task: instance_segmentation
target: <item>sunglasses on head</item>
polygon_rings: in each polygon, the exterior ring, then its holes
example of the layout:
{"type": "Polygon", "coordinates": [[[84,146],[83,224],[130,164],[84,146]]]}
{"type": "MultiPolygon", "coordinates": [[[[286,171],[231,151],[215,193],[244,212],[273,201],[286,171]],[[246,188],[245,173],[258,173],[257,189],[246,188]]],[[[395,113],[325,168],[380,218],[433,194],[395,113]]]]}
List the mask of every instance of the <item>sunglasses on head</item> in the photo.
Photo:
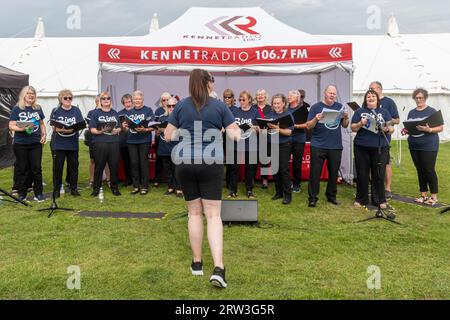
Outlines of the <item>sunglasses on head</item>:
{"type": "Polygon", "coordinates": [[[63,97],[63,100],[67,101],[67,100],[71,101],[72,99],[72,97],[66,96],[67,97],[63,97]]]}
{"type": "Polygon", "coordinates": [[[211,76],[208,81],[212,82],[213,84],[215,81],[214,76],[211,76]]]}
{"type": "Polygon", "coordinates": [[[101,100],[111,100],[111,97],[102,97],[101,100]]]}

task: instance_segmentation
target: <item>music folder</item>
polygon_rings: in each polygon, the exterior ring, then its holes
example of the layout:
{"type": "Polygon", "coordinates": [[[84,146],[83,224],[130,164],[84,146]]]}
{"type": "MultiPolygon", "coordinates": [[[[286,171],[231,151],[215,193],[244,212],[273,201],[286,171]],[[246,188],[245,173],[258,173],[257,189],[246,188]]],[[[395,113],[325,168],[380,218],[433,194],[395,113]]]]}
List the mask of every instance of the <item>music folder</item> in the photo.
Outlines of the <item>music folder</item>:
{"type": "Polygon", "coordinates": [[[126,123],[127,121],[128,127],[128,128],[132,129],[141,128],[139,127],[147,128],[149,124],[149,120],[145,119],[137,123],[133,121],[127,117],[125,119],[126,123]]]}
{"type": "Polygon", "coordinates": [[[303,124],[307,122],[308,112],[307,108],[300,107],[300,108],[291,113],[294,119],[294,123],[297,124],[303,124]]]}
{"type": "Polygon", "coordinates": [[[103,130],[107,131],[105,132],[110,132],[116,127],[117,123],[117,122],[113,121],[115,122],[99,122],[97,125],[96,129],[100,131],[103,130]]]}
{"type": "Polygon", "coordinates": [[[266,129],[268,128],[267,124],[269,123],[276,124],[278,120],[270,118],[256,118],[255,120],[258,126],[262,129],[266,129]]]}
{"type": "Polygon", "coordinates": [[[354,112],[358,110],[360,107],[358,103],[356,102],[348,102],[347,104],[354,112]]]}
{"type": "Polygon", "coordinates": [[[408,134],[413,135],[420,135],[425,133],[427,132],[420,131],[415,127],[419,125],[426,126],[427,123],[429,127],[433,128],[444,124],[444,122],[441,110],[438,111],[429,116],[424,118],[410,119],[403,121],[403,123],[404,127],[408,130],[408,134]]]}
{"type": "Polygon", "coordinates": [[[151,128],[156,129],[154,130],[161,128],[166,128],[168,124],[168,121],[161,122],[157,122],[157,121],[155,122],[150,122],[148,123],[148,127],[151,128]]]}
{"type": "Polygon", "coordinates": [[[34,126],[34,122],[32,121],[16,121],[16,125],[21,128],[29,127],[34,126]]]}
{"type": "Polygon", "coordinates": [[[51,126],[54,126],[61,129],[65,129],[70,130],[71,128],[74,132],[76,131],[83,130],[85,127],[86,129],[86,123],[85,121],[81,121],[72,125],[69,126],[65,124],[55,120],[51,120],[50,123],[51,126]]]}
{"type": "Polygon", "coordinates": [[[245,132],[251,128],[252,127],[248,124],[246,123],[242,123],[244,124],[239,125],[239,128],[243,130],[245,132]]]}

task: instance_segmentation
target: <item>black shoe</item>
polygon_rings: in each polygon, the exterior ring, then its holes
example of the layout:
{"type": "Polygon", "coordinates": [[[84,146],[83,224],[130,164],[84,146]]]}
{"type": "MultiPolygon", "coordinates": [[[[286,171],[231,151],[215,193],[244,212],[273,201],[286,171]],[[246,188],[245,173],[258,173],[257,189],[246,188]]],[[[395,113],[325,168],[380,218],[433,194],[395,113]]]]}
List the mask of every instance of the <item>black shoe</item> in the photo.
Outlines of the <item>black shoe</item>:
{"type": "Polygon", "coordinates": [[[77,189],[72,189],[70,192],[71,195],[77,197],[77,196],[81,196],[81,195],[77,189]]]}
{"type": "Polygon", "coordinates": [[[318,202],[314,200],[310,200],[308,204],[308,207],[316,207],[317,203],[318,202]]]}
{"type": "Polygon", "coordinates": [[[99,195],[99,190],[98,189],[94,189],[90,195],[94,197],[95,197],[99,195]]]}
{"type": "Polygon", "coordinates": [[[299,193],[301,190],[300,186],[296,186],[294,185],[292,189],[292,192],[297,193],[299,193]]]}
{"type": "Polygon", "coordinates": [[[256,197],[251,190],[249,191],[247,191],[247,196],[249,199],[253,199],[256,198],[256,197]]]}
{"type": "Polygon", "coordinates": [[[286,205],[291,203],[292,199],[292,195],[290,194],[288,195],[286,195],[283,200],[282,203],[282,204],[286,205]]]}
{"type": "Polygon", "coordinates": [[[392,192],[387,190],[385,190],[385,195],[386,199],[392,199],[392,192]]]}
{"type": "Polygon", "coordinates": [[[177,198],[183,198],[184,196],[182,192],[177,192],[176,195],[177,198]]]}
{"type": "Polygon", "coordinates": [[[271,199],[273,200],[277,200],[283,198],[283,195],[281,194],[276,193],[271,199]]]}
{"type": "Polygon", "coordinates": [[[236,198],[237,196],[238,195],[234,192],[230,192],[228,196],[226,197],[229,198],[236,198]]]}
{"type": "Polygon", "coordinates": [[[133,188],[133,189],[130,193],[131,195],[135,195],[140,192],[140,189],[138,188],[133,188]]]}
{"type": "Polygon", "coordinates": [[[140,195],[147,195],[148,191],[148,189],[144,188],[142,190],[141,188],[140,195]]]}
{"type": "Polygon", "coordinates": [[[215,268],[212,275],[211,274],[210,280],[211,284],[220,288],[226,288],[227,286],[226,280],[225,277],[225,268],[223,269],[219,267],[215,267],[215,268]]]}
{"type": "Polygon", "coordinates": [[[336,199],[328,199],[327,201],[333,204],[334,205],[340,205],[340,201],[339,203],[336,199]]]}
{"type": "Polygon", "coordinates": [[[121,194],[119,190],[115,188],[114,188],[111,190],[113,195],[116,196],[121,196],[121,194]]]}
{"type": "Polygon", "coordinates": [[[176,192],[174,190],[170,191],[168,190],[163,194],[166,196],[168,196],[173,194],[176,192]]]}
{"type": "Polygon", "coordinates": [[[192,275],[199,276],[203,276],[203,266],[202,261],[200,262],[196,262],[192,261],[191,266],[191,271],[192,275]]]}

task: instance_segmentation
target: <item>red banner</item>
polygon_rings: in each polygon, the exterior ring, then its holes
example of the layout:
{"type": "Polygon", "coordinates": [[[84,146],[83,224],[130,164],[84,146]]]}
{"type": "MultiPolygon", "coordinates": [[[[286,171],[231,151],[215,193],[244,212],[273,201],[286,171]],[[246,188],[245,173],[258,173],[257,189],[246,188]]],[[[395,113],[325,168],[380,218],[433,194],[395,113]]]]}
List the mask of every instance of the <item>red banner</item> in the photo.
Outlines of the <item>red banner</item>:
{"type": "Polygon", "coordinates": [[[273,64],[287,64],[310,63],[332,62],[347,61],[352,60],[352,43],[345,44],[302,46],[271,46],[247,48],[221,48],[199,47],[184,46],[174,47],[135,47],[104,44],[99,44],[99,61],[111,63],[138,64],[158,65],[165,64],[242,65],[273,64]]]}

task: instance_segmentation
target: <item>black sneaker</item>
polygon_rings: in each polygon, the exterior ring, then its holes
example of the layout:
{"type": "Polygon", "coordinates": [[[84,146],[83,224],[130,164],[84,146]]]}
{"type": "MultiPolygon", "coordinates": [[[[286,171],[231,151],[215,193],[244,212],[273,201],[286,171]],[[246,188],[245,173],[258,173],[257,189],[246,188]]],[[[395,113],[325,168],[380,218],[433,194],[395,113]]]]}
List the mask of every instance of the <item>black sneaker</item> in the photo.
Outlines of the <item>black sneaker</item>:
{"type": "Polygon", "coordinates": [[[249,199],[253,199],[257,197],[252,193],[254,192],[251,191],[247,191],[247,196],[249,199]]]}
{"type": "Polygon", "coordinates": [[[228,196],[226,197],[229,198],[236,198],[237,196],[238,195],[234,192],[230,192],[228,196]]]}
{"type": "Polygon", "coordinates": [[[226,288],[227,286],[226,280],[225,277],[225,268],[223,269],[219,267],[215,267],[211,276],[210,279],[211,284],[220,288],[226,288]]]}
{"type": "Polygon", "coordinates": [[[203,268],[202,261],[200,262],[196,262],[192,261],[191,266],[191,271],[192,275],[199,276],[203,276],[203,268]]]}
{"type": "Polygon", "coordinates": [[[132,195],[134,195],[140,192],[140,189],[138,188],[133,188],[133,190],[129,193],[132,195]]]}
{"type": "Polygon", "coordinates": [[[76,197],[81,196],[81,195],[77,189],[72,189],[70,192],[71,195],[76,197]]]}
{"type": "Polygon", "coordinates": [[[301,190],[300,186],[296,186],[294,185],[292,189],[292,192],[297,193],[299,193],[301,190]]]}

